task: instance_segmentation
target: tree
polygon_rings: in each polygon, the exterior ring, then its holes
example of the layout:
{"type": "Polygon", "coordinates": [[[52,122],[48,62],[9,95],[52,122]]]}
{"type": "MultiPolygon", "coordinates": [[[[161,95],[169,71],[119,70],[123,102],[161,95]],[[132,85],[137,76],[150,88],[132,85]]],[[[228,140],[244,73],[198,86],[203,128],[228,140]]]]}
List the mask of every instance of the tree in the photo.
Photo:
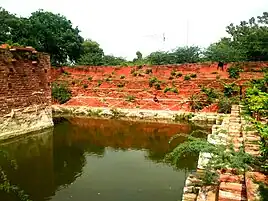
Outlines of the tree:
{"type": "Polygon", "coordinates": [[[138,60],[141,60],[143,57],[141,52],[139,51],[137,51],[136,54],[138,60]]]}
{"type": "Polygon", "coordinates": [[[77,27],[73,29],[71,21],[67,19],[63,16],[59,14],[54,14],[50,12],[46,12],[42,10],[37,11],[31,14],[30,18],[17,17],[13,15],[1,8],[0,9],[0,24],[1,28],[0,33],[0,43],[6,43],[8,40],[12,43],[17,43],[21,45],[28,46],[32,46],[39,51],[49,53],[51,56],[51,61],[53,65],[61,65],[68,60],[72,62],[76,61],[81,56],[83,39],[79,34],[79,31],[77,27]]]}
{"type": "Polygon", "coordinates": [[[227,33],[229,33],[231,37],[230,39],[235,47],[246,56],[247,60],[268,60],[268,45],[267,47],[268,41],[268,13],[264,12],[262,16],[257,16],[257,20],[253,17],[247,21],[241,21],[239,25],[230,24],[227,28],[227,33]]]}
{"type": "Polygon", "coordinates": [[[153,65],[159,65],[170,64],[175,63],[175,60],[173,55],[168,52],[158,51],[156,52],[152,52],[149,56],[148,55],[146,59],[153,65]]]}
{"type": "Polygon", "coordinates": [[[87,65],[98,66],[103,64],[103,60],[104,52],[102,48],[100,48],[100,45],[96,42],[92,40],[88,39],[84,41],[82,46],[83,48],[83,52],[81,57],[78,61],[78,64],[83,65],[87,65]]]}
{"type": "Polygon", "coordinates": [[[204,52],[205,58],[206,59],[204,60],[220,62],[218,61],[229,62],[240,61],[245,59],[244,55],[243,57],[243,52],[235,47],[230,38],[222,38],[219,42],[211,44],[204,52]]]}
{"type": "Polygon", "coordinates": [[[179,47],[172,52],[174,53],[170,53],[174,56],[175,59],[175,63],[195,63],[199,61],[200,61],[200,55],[201,51],[199,47],[195,46],[191,46],[189,47],[179,47]]]}
{"type": "Polygon", "coordinates": [[[69,59],[71,61],[75,61],[79,58],[82,51],[82,46],[83,38],[79,35],[79,31],[77,27],[73,28],[70,20],[63,16],[59,14],[54,14],[50,12],[46,12],[42,10],[40,10],[33,13],[28,20],[29,31],[28,36],[29,36],[28,45],[35,47],[39,51],[50,53],[51,57],[52,64],[57,65],[61,65],[69,59]]]}
{"type": "Polygon", "coordinates": [[[1,26],[0,33],[0,44],[6,43],[6,41],[11,41],[11,34],[13,28],[14,30],[14,25],[15,25],[18,18],[14,15],[11,14],[3,8],[0,7],[0,28],[1,26]]]}
{"type": "Polygon", "coordinates": [[[108,66],[115,66],[125,64],[128,62],[123,58],[121,57],[116,57],[112,55],[104,55],[103,60],[103,65],[108,66]]]}

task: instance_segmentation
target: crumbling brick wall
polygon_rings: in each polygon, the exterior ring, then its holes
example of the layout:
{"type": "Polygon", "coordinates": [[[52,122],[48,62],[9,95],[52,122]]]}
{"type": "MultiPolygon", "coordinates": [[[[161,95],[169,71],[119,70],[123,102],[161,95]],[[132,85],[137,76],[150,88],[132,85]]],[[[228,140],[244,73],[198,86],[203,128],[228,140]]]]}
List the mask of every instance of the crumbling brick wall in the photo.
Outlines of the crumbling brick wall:
{"type": "Polygon", "coordinates": [[[21,107],[26,107],[34,104],[38,104],[51,105],[51,92],[49,79],[50,67],[50,59],[48,55],[42,53],[38,53],[34,50],[24,48],[26,49],[15,49],[12,51],[5,49],[0,49],[0,114],[1,116],[10,113],[11,109],[15,109],[21,107]]]}
{"type": "MultiPolygon", "coordinates": [[[[32,117],[31,110],[36,111],[35,115],[41,110],[49,109],[51,105],[50,60],[49,55],[37,52],[34,48],[26,48],[14,47],[10,49],[0,49],[0,119],[4,118],[0,124],[0,134],[8,130],[7,126],[4,127],[2,122],[5,120],[7,121],[6,117],[10,115],[11,119],[14,114],[8,115],[16,111],[20,111],[25,110],[16,116],[27,114],[32,117]]],[[[49,121],[50,125],[52,121],[52,117],[49,117],[49,121]]],[[[27,115],[20,119],[27,118],[27,115]]],[[[11,122],[10,118],[7,122],[11,122]]],[[[16,126],[19,130],[19,125],[16,126]]]]}

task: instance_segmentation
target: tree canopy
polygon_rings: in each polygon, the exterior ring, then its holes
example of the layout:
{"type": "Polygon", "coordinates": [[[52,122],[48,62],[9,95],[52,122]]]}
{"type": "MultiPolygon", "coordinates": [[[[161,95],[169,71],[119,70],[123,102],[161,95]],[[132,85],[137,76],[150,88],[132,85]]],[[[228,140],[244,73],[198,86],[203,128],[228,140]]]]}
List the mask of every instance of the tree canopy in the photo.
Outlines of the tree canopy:
{"type": "Polygon", "coordinates": [[[245,61],[268,60],[268,12],[264,12],[261,16],[251,18],[247,21],[242,21],[237,25],[231,24],[225,28],[229,36],[221,39],[217,42],[213,43],[203,50],[197,46],[190,46],[178,47],[170,52],[159,51],[153,52],[146,57],[139,51],[136,52],[136,57],[131,61],[127,61],[123,58],[110,55],[105,55],[104,51],[98,43],[90,39],[84,40],[80,33],[79,27],[73,27],[72,22],[64,16],[41,10],[32,13],[30,17],[26,18],[17,16],[0,7],[0,44],[5,43],[12,45],[32,46],[39,51],[50,53],[52,65],[62,65],[69,63],[83,65],[125,65],[126,63],[130,65],[139,65],[148,64],[157,65],[170,64],[193,63],[203,61],[221,61],[225,62],[240,61],[245,61]]]}

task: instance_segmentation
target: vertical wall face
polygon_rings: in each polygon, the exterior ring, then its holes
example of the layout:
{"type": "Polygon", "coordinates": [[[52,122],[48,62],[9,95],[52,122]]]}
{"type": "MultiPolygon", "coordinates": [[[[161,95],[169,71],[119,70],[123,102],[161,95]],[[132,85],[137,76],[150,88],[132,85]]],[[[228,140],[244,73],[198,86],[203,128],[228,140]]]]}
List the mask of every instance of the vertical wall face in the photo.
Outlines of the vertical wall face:
{"type": "Polygon", "coordinates": [[[50,76],[50,59],[48,55],[36,52],[33,48],[15,48],[10,50],[0,49],[0,139],[10,138],[17,135],[52,126],[53,125],[51,109],[51,99],[50,76]]]}

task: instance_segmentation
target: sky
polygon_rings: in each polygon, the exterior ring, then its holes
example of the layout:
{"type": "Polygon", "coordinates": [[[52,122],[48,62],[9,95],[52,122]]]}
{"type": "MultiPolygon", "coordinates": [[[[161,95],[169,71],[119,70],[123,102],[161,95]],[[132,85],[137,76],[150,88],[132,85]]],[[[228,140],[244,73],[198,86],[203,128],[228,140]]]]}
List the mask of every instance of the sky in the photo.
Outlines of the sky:
{"type": "Polygon", "coordinates": [[[194,45],[205,47],[225,36],[228,36],[226,32],[226,26],[232,23],[238,24],[242,20],[247,20],[251,17],[261,15],[268,7],[268,0],[169,0],[70,0],[0,0],[0,6],[11,12],[24,17],[28,17],[33,12],[39,9],[43,9],[55,13],[59,13],[65,16],[76,26],[81,30],[81,35],[86,39],[91,39],[97,41],[104,50],[105,54],[111,54],[115,56],[121,56],[131,60],[136,56],[136,51],[141,51],[144,56],[158,50],[167,51],[171,50],[179,46],[194,45]],[[163,40],[163,33],[165,36],[165,43],[163,40]]]}

